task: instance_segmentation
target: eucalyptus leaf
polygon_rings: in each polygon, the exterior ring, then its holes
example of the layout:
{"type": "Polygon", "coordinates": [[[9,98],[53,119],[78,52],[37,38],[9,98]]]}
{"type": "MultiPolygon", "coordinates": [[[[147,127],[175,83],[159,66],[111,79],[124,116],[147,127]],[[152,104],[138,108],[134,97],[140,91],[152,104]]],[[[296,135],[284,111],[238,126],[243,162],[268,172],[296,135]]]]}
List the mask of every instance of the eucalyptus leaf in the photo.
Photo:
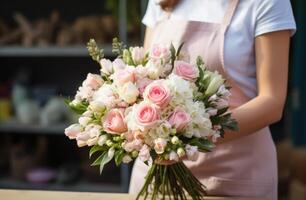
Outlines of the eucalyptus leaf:
{"type": "Polygon", "coordinates": [[[102,151],[106,151],[106,148],[98,145],[93,145],[95,146],[91,147],[89,154],[89,158],[91,158],[92,155],[97,152],[102,151]]]}
{"type": "Polygon", "coordinates": [[[115,152],[115,159],[114,157],[115,161],[115,163],[118,167],[120,165],[125,154],[124,155],[124,151],[125,150],[121,149],[115,152]]]}
{"type": "Polygon", "coordinates": [[[100,163],[100,174],[101,174],[105,165],[106,164],[111,161],[111,160],[114,156],[114,154],[110,155],[109,154],[109,153],[111,149],[109,149],[109,151],[104,154],[102,159],[100,163]]]}
{"type": "Polygon", "coordinates": [[[100,164],[102,160],[105,155],[106,153],[107,155],[107,151],[103,152],[91,165],[91,166],[95,166],[100,165],[100,164]]]}

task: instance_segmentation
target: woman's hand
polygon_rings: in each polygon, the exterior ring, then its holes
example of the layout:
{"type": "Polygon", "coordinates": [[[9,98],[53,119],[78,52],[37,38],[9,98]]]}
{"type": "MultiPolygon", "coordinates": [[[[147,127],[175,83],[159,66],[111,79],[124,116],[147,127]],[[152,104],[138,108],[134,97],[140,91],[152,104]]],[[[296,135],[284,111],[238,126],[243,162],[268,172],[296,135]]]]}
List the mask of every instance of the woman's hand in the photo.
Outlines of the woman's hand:
{"type": "Polygon", "coordinates": [[[233,118],[238,121],[239,128],[239,132],[233,132],[229,131],[225,134],[225,138],[221,140],[217,143],[221,143],[250,134],[267,126],[280,120],[281,119],[287,93],[288,69],[289,46],[290,40],[290,31],[279,31],[261,35],[255,38],[256,69],[257,76],[258,96],[241,106],[233,110],[232,109],[233,118]]]}

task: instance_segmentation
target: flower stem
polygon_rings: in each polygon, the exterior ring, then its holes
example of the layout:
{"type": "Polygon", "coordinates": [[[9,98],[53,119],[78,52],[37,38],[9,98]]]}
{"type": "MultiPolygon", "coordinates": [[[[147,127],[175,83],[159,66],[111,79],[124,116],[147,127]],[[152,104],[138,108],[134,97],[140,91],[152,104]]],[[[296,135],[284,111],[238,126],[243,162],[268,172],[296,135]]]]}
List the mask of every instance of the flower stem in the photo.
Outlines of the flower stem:
{"type": "Polygon", "coordinates": [[[205,187],[200,181],[196,179],[189,169],[187,168],[183,162],[179,162],[172,165],[161,165],[154,163],[151,166],[146,177],[146,180],[142,188],[136,198],[136,200],[143,199],[145,200],[148,199],[154,200],[159,199],[165,200],[166,199],[183,200],[187,200],[188,197],[194,200],[202,200],[206,196],[205,187]]]}

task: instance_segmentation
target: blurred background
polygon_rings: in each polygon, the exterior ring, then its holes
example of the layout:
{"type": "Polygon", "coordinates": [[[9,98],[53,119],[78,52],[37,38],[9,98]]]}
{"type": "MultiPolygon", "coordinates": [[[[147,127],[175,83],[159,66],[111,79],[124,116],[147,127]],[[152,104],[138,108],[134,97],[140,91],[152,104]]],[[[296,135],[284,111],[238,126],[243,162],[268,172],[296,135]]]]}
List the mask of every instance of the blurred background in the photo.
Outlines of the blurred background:
{"type": "MultiPolygon", "coordinates": [[[[94,38],[105,50],[106,57],[113,58],[110,42],[114,36],[119,36],[120,40],[130,45],[142,45],[144,29],[141,19],[146,9],[147,0],[93,0],[89,2],[66,0],[46,0],[42,1],[34,0],[21,1],[15,0],[1,0],[0,5],[0,155],[0,188],[15,189],[35,189],[76,191],[127,192],[132,165],[124,165],[116,168],[114,163],[107,165],[103,174],[99,175],[98,169],[90,166],[87,148],[78,149],[75,142],[65,137],[63,129],[77,118],[65,107],[63,99],[69,96],[73,97],[77,88],[86,77],[87,72],[99,73],[99,67],[88,55],[85,45],[89,38],[94,38]]],[[[306,42],[306,13],[302,11],[306,6],[306,0],[292,0],[298,31],[292,39],[291,52],[289,89],[287,103],[283,119],[278,123],[271,126],[274,140],[277,146],[279,167],[279,198],[293,200],[306,199],[306,85],[303,81],[306,70],[305,48],[306,42]]]]}

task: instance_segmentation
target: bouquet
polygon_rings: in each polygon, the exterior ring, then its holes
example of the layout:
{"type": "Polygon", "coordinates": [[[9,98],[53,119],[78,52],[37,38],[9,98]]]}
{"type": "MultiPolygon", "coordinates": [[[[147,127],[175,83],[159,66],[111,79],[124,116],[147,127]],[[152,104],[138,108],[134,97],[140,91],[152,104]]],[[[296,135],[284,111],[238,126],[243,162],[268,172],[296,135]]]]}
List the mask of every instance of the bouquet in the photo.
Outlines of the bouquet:
{"type": "Polygon", "coordinates": [[[202,199],[205,194],[205,186],[193,176],[182,160],[186,159],[196,161],[200,152],[210,152],[218,138],[223,136],[226,129],[236,130],[237,126],[236,122],[228,111],[228,103],[230,94],[229,89],[225,84],[225,79],[217,72],[210,71],[206,68],[202,58],[198,57],[195,64],[190,63],[187,53],[181,52],[183,44],[176,48],[171,44],[155,44],[148,52],[142,47],[127,47],[115,38],[113,42],[113,52],[118,55],[114,61],[104,58],[103,50],[98,47],[94,40],[89,40],[88,47],[90,56],[101,65],[101,74],[88,74],[86,79],[79,88],[74,99],[66,103],[80,116],[78,122],[65,129],[65,134],[71,139],[75,139],[79,147],[90,146],[89,157],[95,156],[92,166],[99,166],[101,174],[104,166],[113,159],[117,165],[130,162],[137,157],[150,167],[143,186],[136,199],[163,199],[167,198],[174,199],[185,199],[189,196],[193,199],[202,199]],[[172,165],[162,165],[161,161],[171,161],[172,165]]]}

